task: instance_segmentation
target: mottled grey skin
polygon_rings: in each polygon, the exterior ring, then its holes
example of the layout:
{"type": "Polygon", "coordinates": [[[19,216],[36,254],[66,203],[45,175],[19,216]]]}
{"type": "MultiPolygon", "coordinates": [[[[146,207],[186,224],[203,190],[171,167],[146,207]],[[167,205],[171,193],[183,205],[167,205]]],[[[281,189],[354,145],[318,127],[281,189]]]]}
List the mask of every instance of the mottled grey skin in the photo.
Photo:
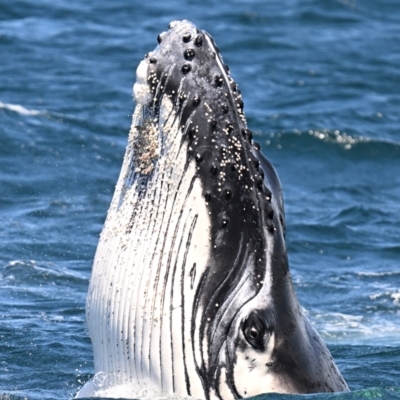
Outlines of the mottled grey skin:
{"type": "MultiPolygon", "coordinates": [[[[201,376],[206,396],[216,395],[223,398],[227,386],[232,396],[237,398],[256,394],[253,385],[259,393],[273,391],[292,393],[332,392],[349,390],[324,343],[305,316],[295,295],[289,270],[285,242],[284,212],[280,182],[273,167],[264,157],[246,125],[240,91],[223,63],[218,49],[209,35],[189,22],[183,21],[158,37],[160,45],[150,56],[149,79],[154,79],[153,91],[154,95],[153,105],[156,109],[162,96],[170,96],[181,119],[182,141],[189,141],[188,164],[194,157],[198,164],[198,176],[202,182],[212,221],[212,261],[197,294],[198,304],[203,305],[202,334],[208,344],[208,353],[203,353],[203,362],[197,366],[197,372],[201,376]],[[257,378],[265,376],[265,383],[252,380],[254,368],[258,369],[257,378]],[[266,356],[269,361],[261,364],[266,356]],[[247,363],[249,374],[245,374],[247,363]]],[[[199,310],[193,309],[193,319],[199,310]]]]}

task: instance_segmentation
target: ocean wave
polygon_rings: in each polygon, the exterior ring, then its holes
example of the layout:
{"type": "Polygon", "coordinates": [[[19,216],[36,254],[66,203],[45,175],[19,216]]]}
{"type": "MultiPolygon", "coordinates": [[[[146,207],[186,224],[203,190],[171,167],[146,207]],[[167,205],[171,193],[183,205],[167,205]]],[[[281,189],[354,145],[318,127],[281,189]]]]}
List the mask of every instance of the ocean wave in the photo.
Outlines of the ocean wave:
{"type": "Polygon", "coordinates": [[[400,142],[390,139],[380,137],[376,138],[354,134],[352,134],[336,129],[311,129],[307,131],[302,131],[295,129],[290,132],[283,132],[277,133],[273,132],[267,133],[256,133],[255,135],[260,137],[261,136],[266,139],[265,144],[269,146],[277,147],[279,149],[285,147],[289,144],[294,144],[298,141],[296,138],[304,139],[308,137],[315,139],[323,143],[337,145],[346,150],[349,150],[359,145],[367,145],[371,144],[376,145],[394,146],[398,151],[400,148],[400,142]]]}
{"type": "Polygon", "coordinates": [[[367,137],[359,136],[354,136],[342,131],[338,130],[333,130],[323,129],[321,130],[309,130],[308,133],[311,136],[328,143],[333,143],[338,144],[342,146],[346,149],[349,149],[356,144],[361,143],[366,143],[371,141],[372,139],[367,137]]]}
{"type": "Polygon", "coordinates": [[[85,274],[78,271],[68,269],[64,267],[51,263],[41,263],[34,260],[13,260],[0,268],[0,273],[3,283],[0,287],[4,285],[8,286],[10,283],[17,284],[15,283],[24,284],[28,283],[31,285],[35,283],[45,283],[52,284],[57,283],[60,281],[72,279],[76,281],[86,282],[88,278],[85,274]]]}
{"type": "Polygon", "coordinates": [[[400,271],[390,271],[372,272],[367,272],[361,271],[356,274],[360,277],[381,277],[394,276],[398,276],[400,275],[400,271]]]}
{"type": "Polygon", "coordinates": [[[393,303],[399,303],[400,305],[400,290],[390,290],[383,293],[376,293],[369,296],[370,299],[372,300],[389,298],[389,299],[393,300],[393,303]]]}
{"type": "Polygon", "coordinates": [[[29,398],[23,395],[11,393],[1,393],[0,391],[0,400],[29,400],[29,398]]]}
{"type": "Polygon", "coordinates": [[[21,115],[35,116],[40,115],[46,115],[46,112],[41,111],[33,109],[28,109],[20,105],[16,104],[14,104],[4,103],[0,101],[0,109],[5,109],[11,111],[12,111],[21,115]]]}

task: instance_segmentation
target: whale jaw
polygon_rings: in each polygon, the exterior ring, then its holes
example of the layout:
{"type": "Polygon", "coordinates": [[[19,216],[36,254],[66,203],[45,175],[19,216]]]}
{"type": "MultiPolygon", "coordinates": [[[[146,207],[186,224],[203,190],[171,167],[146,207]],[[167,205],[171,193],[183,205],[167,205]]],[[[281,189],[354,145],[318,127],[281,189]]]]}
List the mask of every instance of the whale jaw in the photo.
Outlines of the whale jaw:
{"type": "Polygon", "coordinates": [[[347,390],[347,386],[332,360],[328,350],[303,314],[294,292],[289,271],[284,234],[284,212],[280,182],[272,165],[265,159],[247,127],[240,90],[232,78],[211,36],[187,21],[171,22],[169,31],[159,35],[159,46],[139,64],[134,90],[136,105],[122,169],[96,252],[87,301],[87,321],[93,345],[96,377],[79,395],[109,395],[118,387],[128,388],[120,397],[138,397],[137,388],[146,387],[152,391],[201,398],[234,399],[269,392],[294,393],[347,390]]]}

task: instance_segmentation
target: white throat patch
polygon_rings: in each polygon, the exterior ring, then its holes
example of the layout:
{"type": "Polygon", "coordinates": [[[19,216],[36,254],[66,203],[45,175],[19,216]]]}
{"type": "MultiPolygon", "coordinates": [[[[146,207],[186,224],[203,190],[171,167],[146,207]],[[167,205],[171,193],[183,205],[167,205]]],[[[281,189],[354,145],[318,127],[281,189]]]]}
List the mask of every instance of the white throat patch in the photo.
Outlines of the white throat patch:
{"type": "Polygon", "coordinates": [[[95,357],[95,373],[106,373],[108,386],[120,386],[127,383],[149,381],[164,392],[186,395],[188,385],[193,396],[204,397],[202,385],[195,369],[195,357],[200,364],[201,355],[193,350],[201,348],[199,343],[192,343],[190,331],[199,329],[199,321],[192,321],[196,288],[206,268],[209,256],[210,221],[203,195],[200,181],[196,176],[196,165],[193,160],[187,165],[187,144],[181,141],[182,132],[171,101],[165,96],[161,103],[159,120],[153,120],[151,115],[146,115],[146,105],[139,104],[135,112],[122,170],[99,242],[94,262],[87,303],[87,319],[95,357]]]}

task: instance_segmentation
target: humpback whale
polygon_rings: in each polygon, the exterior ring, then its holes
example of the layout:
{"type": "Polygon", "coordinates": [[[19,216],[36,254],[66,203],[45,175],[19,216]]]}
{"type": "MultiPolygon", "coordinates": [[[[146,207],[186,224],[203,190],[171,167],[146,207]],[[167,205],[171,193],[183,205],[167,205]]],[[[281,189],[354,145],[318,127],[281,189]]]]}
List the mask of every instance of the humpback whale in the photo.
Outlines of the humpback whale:
{"type": "Polygon", "coordinates": [[[272,165],[263,155],[246,122],[241,93],[211,36],[188,21],[171,22],[169,30],[158,35],[158,46],[140,62],[133,90],[136,104],[123,165],[96,251],[87,299],[86,314],[89,333],[93,345],[95,377],[81,389],[77,397],[99,396],[96,377],[103,376],[101,388],[122,385],[147,385],[162,393],[206,399],[238,399],[268,392],[289,393],[305,393],[347,391],[347,386],[323,341],[305,316],[294,291],[289,268],[285,242],[285,215],[280,182],[272,165]]]}

